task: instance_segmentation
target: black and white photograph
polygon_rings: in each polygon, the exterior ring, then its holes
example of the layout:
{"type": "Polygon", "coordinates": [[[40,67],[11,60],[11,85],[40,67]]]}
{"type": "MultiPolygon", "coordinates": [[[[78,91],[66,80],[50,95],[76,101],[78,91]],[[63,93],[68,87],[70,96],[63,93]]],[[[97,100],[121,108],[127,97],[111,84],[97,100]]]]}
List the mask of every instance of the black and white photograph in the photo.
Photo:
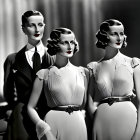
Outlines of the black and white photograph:
{"type": "Polygon", "coordinates": [[[0,93],[0,140],[140,140],[140,44],[139,40],[140,26],[140,20],[139,16],[140,10],[140,0],[0,0],[0,93]]]}

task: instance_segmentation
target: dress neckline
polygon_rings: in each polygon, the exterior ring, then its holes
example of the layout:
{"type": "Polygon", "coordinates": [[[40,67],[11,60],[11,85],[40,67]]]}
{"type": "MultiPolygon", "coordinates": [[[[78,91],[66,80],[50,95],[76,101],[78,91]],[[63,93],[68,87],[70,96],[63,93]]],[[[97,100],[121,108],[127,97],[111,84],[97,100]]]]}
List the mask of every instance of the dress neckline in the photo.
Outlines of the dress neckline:
{"type": "Polygon", "coordinates": [[[69,60],[68,63],[64,66],[59,68],[59,66],[58,68],[55,64],[51,67],[55,68],[59,70],[68,68],[72,66],[73,66],[69,60]]]}
{"type": "Polygon", "coordinates": [[[102,59],[98,61],[98,63],[105,62],[112,62],[113,61],[118,63],[122,62],[123,58],[123,54],[119,51],[118,52],[113,58],[109,59],[106,60],[102,58],[102,59]]]}

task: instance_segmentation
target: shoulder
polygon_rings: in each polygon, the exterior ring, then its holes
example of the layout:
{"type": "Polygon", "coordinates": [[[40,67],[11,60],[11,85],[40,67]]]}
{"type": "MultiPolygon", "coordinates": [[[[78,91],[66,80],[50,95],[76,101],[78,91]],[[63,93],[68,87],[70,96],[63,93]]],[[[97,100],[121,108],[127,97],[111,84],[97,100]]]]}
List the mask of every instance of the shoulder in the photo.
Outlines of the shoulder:
{"type": "Polygon", "coordinates": [[[136,57],[133,57],[131,63],[132,67],[134,68],[138,66],[139,66],[140,62],[140,59],[136,57]]]}
{"type": "Polygon", "coordinates": [[[96,65],[97,67],[98,62],[94,61],[87,64],[87,66],[88,69],[95,69],[96,65]]]}
{"type": "Polygon", "coordinates": [[[15,59],[20,59],[18,58],[23,57],[22,53],[23,54],[24,54],[26,49],[26,44],[23,48],[16,52],[12,53],[9,54],[6,58],[6,60],[13,61],[15,61],[15,59]],[[21,57],[19,57],[19,56],[20,56],[21,57]]]}
{"type": "Polygon", "coordinates": [[[140,59],[136,57],[132,57],[132,58],[125,55],[124,56],[125,60],[130,64],[132,68],[137,68],[135,67],[139,68],[140,66],[139,67],[140,61],[140,59]]]}
{"type": "Polygon", "coordinates": [[[135,66],[139,65],[140,61],[140,59],[136,57],[130,57],[123,54],[122,55],[125,60],[125,62],[126,62],[130,65],[131,65],[132,68],[137,67],[135,66]]]}
{"type": "Polygon", "coordinates": [[[49,69],[47,68],[48,69],[43,69],[39,70],[36,74],[37,75],[39,79],[43,80],[47,80],[48,79],[49,69]]]}
{"type": "Polygon", "coordinates": [[[132,66],[134,74],[134,78],[138,78],[139,80],[140,72],[140,59],[136,57],[133,57],[132,60],[132,66]]]}
{"type": "Polygon", "coordinates": [[[8,55],[6,59],[11,60],[15,59],[17,53],[12,53],[8,55]]]}
{"type": "Polygon", "coordinates": [[[10,64],[13,64],[15,62],[15,58],[17,53],[12,53],[8,55],[5,60],[4,64],[8,64],[6,63],[10,64]]]}
{"type": "Polygon", "coordinates": [[[140,59],[136,57],[129,57],[125,55],[122,56],[124,57],[126,62],[130,64],[128,65],[131,65],[132,68],[134,68],[138,66],[139,66],[140,62],[140,59]]]}
{"type": "Polygon", "coordinates": [[[87,76],[89,74],[89,70],[85,67],[81,66],[77,67],[81,70],[80,71],[84,72],[87,76]]]}
{"type": "Polygon", "coordinates": [[[80,66],[76,67],[78,68],[79,74],[80,72],[84,79],[86,79],[88,82],[89,76],[89,71],[86,67],[80,66]]]}
{"type": "Polygon", "coordinates": [[[131,64],[132,68],[133,68],[137,67],[140,63],[140,59],[136,57],[132,57],[132,58],[124,55],[125,60],[129,63],[131,64]]]}
{"type": "Polygon", "coordinates": [[[80,66],[76,66],[72,64],[71,63],[71,67],[74,71],[75,69],[79,74],[80,72],[83,76],[87,76],[89,72],[89,71],[86,67],[80,66]]]}

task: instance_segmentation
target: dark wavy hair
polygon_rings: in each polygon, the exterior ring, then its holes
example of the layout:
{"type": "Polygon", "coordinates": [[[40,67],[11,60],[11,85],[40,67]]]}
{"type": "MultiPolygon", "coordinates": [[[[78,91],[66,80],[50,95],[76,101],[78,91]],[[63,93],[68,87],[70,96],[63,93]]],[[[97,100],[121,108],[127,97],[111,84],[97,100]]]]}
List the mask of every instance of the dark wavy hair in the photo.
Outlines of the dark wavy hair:
{"type": "MultiPolygon", "coordinates": [[[[109,30],[109,26],[119,25],[117,26],[122,25],[123,25],[120,21],[113,19],[108,19],[110,20],[105,20],[105,21],[101,23],[100,28],[96,34],[97,39],[96,46],[99,48],[105,49],[105,48],[107,45],[109,41],[109,38],[107,37],[107,33],[109,30]]],[[[124,35],[124,40],[122,46],[122,47],[126,47],[127,45],[126,39],[127,37],[128,36],[124,35]]]]}
{"type": "MultiPolygon", "coordinates": [[[[61,34],[74,34],[73,31],[69,30],[71,29],[61,27],[56,29],[55,29],[50,33],[50,37],[47,41],[48,54],[49,53],[51,55],[56,55],[56,53],[60,51],[60,46],[59,48],[58,44],[61,40],[60,41],[61,34]]],[[[74,50],[74,54],[79,51],[79,45],[77,41],[76,42],[76,37],[74,41],[75,46],[74,50]]]]}
{"type": "Polygon", "coordinates": [[[26,23],[28,23],[28,18],[31,16],[42,16],[44,19],[44,17],[41,12],[33,10],[29,10],[31,11],[27,11],[23,14],[21,19],[22,23],[22,27],[25,27],[26,23]]]}

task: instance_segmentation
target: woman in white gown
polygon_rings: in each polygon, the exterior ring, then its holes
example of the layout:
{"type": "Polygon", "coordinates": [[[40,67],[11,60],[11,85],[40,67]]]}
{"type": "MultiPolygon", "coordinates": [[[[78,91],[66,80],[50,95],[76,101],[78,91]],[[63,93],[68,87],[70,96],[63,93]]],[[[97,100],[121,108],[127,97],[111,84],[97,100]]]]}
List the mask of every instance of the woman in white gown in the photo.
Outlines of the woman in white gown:
{"type": "Polygon", "coordinates": [[[89,110],[92,117],[94,113],[94,118],[92,136],[93,140],[140,140],[140,85],[139,87],[140,79],[140,64],[139,66],[140,60],[137,58],[131,58],[121,53],[120,50],[121,48],[126,46],[126,37],[124,33],[124,27],[122,23],[117,20],[112,19],[104,21],[101,25],[100,28],[96,35],[97,39],[97,44],[96,42],[97,47],[105,49],[105,54],[103,58],[97,62],[92,62],[87,65],[90,71],[89,97],[89,110]],[[135,105],[130,101],[136,96],[138,103],[138,108],[136,109],[135,105]],[[134,93],[135,90],[136,95],[134,93]]]}
{"type": "Polygon", "coordinates": [[[87,140],[87,131],[84,118],[81,110],[84,103],[85,104],[88,79],[88,72],[87,68],[74,66],[69,60],[79,49],[79,47],[74,34],[72,31],[66,28],[59,28],[52,31],[50,35],[50,39],[48,41],[48,53],[51,55],[56,55],[56,60],[55,64],[48,68],[40,70],[37,74],[36,80],[35,80],[31,96],[28,105],[28,112],[30,117],[36,125],[36,131],[39,139],[44,140],[83,140],[87,140]],[[35,109],[34,109],[41,94],[41,90],[44,90],[45,95],[47,103],[50,109],[50,110],[45,116],[44,120],[41,120],[35,109]]]}

